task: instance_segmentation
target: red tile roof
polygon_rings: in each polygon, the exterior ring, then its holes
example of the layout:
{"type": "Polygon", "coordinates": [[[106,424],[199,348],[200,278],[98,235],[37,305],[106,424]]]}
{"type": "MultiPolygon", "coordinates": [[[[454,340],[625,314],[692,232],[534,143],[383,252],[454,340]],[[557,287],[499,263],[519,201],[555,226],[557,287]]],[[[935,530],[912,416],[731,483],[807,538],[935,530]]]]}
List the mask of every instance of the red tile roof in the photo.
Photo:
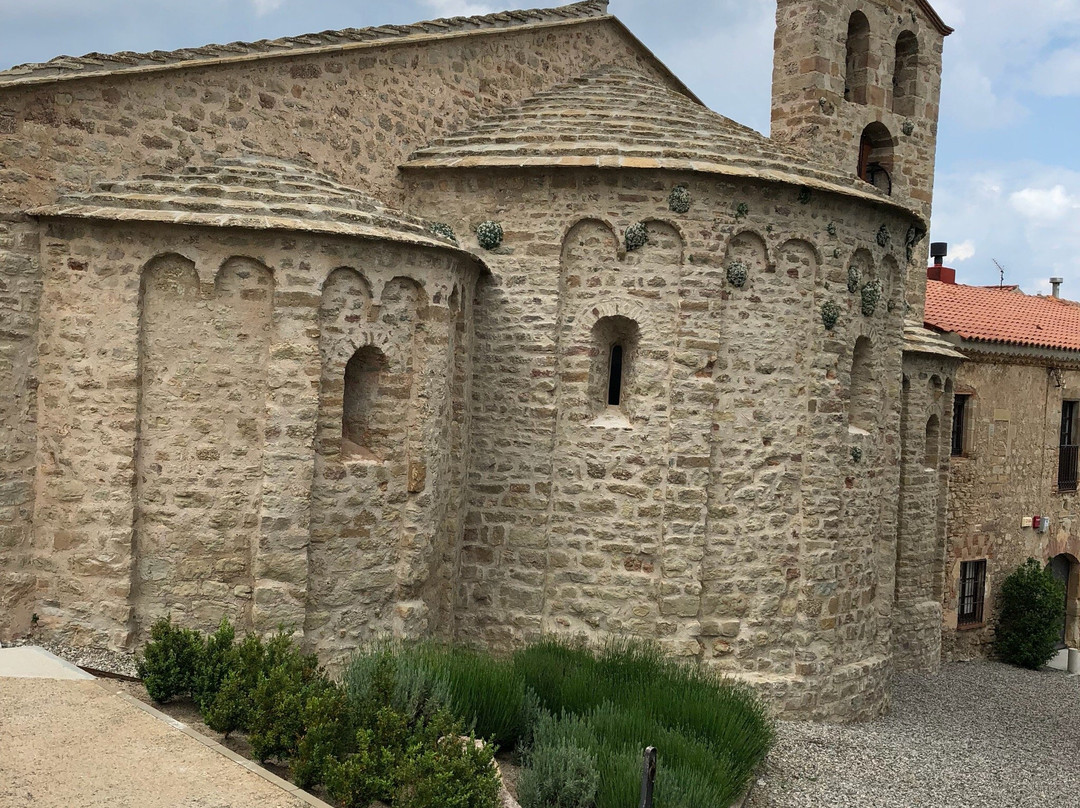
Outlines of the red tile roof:
{"type": "Polygon", "coordinates": [[[978,287],[928,280],[924,321],[929,328],[942,332],[953,332],[965,339],[1016,345],[1080,351],[1080,303],[1051,297],[1027,295],[1013,287],[978,287]]]}

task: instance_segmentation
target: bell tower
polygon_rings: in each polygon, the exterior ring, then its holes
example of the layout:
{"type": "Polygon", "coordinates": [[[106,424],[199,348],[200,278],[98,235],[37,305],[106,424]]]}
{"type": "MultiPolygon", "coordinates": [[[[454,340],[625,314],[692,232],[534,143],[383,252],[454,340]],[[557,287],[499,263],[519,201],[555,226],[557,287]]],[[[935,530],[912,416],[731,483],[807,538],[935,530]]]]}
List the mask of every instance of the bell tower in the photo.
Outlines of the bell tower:
{"type": "Polygon", "coordinates": [[[772,103],[772,138],[875,186],[929,219],[932,197],[939,105],[943,41],[951,31],[926,0],[777,0],[772,103]]]}

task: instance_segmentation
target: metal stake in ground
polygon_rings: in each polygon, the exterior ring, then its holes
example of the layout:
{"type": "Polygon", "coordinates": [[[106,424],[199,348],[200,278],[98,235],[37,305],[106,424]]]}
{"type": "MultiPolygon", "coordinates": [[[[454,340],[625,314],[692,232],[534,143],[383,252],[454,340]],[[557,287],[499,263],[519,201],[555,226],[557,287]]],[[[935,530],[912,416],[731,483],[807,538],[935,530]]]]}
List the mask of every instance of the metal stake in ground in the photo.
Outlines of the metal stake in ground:
{"type": "Polygon", "coordinates": [[[657,770],[657,748],[649,746],[644,751],[642,777],[639,808],[653,808],[653,796],[654,786],[657,770]]]}

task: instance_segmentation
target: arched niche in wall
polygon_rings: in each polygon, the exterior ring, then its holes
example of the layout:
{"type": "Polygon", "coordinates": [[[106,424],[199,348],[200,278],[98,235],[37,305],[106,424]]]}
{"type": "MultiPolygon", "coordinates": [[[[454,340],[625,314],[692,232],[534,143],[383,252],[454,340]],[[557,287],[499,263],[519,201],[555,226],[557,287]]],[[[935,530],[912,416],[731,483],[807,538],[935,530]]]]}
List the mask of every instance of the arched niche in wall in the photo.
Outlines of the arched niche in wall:
{"type": "Polygon", "coordinates": [[[345,366],[342,397],[341,456],[342,460],[364,460],[378,462],[384,459],[392,448],[388,441],[399,416],[395,401],[382,393],[381,384],[388,367],[386,355],[377,346],[365,345],[356,350],[345,366]]]}
{"type": "Polygon", "coordinates": [[[778,272],[783,278],[785,282],[799,288],[812,288],[817,279],[821,258],[819,252],[810,240],[794,238],[785,242],[774,250],[774,261],[778,272]]]}
{"type": "Polygon", "coordinates": [[[371,287],[367,280],[356,270],[348,267],[339,267],[328,275],[323,285],[320,306],[320,330],[324,341],[340,338],[348,333],[366,325],[369,321],[372,298],[371,287]]]}
{"type": "Polygon", "coordinates": [[[875,378],[873,348],[870,338],[861,335],[856,341],[852,353],[848,418],[849,426],[869,432],[873,430],[876,424],[880,407],[880,392],[875,378]]]}
{"type": "Polygon", "coordinates": [[[845,87],[844,94],[845,100],[864,105],[868,102],[870,31],[869,21],[863,12],[856,10],[849,17],[846,39],[845,58],[845,87]]]}
{"type": "Polygon", "coordinates": [[[858,248],[852,256],[848,264],[848,271],[845,275],[844,283],[848,285],[848,290],[853,294],[858,295],[862,287],[871,282],[878,279],[878,273],[870,252],[864,248],[858,248]],[[855,281],[854,290],[850,286],[851,279],[855,281]]]}
{"type": "Polygon", "coordinates": [[[890,255],[886,255],[881,261],[880,272],[876,276],[883,286],[881,296],[882,306],[886,307],[890,304],[894,307],[903,305],[904,280],[903,271],[897,261],[890,255]]]}
{"type": "Polygon", "coordinates": [[[648,219],[643,221],[648,233],[648,242],[643,248],[626,253],[626,260],[628,264],[659,264],[671,266],[682,265],[685,241],[679,229],[674,225],[666,221],[657,219],[648,219]]]}
{"type": "MultiPolygon", "coordinates": [[[[744,287],[753,288],[754,280],[768,269],[768,252],[764,239],[754,231],[744,230],[732,236],[729,240],[725,251],[724,268],[726,273],[733,265],[740,264],[746,267],[747,273],[744,287]]],[[[725,284],[731,285],[731,277],[725,278],[725,284]]]]}
{"type": "Polygon", "coordinates": [[[320,383],[319,426],[316,443],[321,456],[335,460],[349,455],[342,443],[342,426],[344,422],[344,392],[346,367],[360,346],[374,343],[370,321],[372,300],[369,282],[356,270],[342,266],[330,272],[323,285],[319,312],[321,377],[320,383]]]}
{"type": "Polygon", "coordinates": [[[579,221],[569,228],[562,242],[560,265],[560,283],[562,294],[574,297],[580,296],[585,289],[592,288],[596,283],[611,279],[610,273],[618,271],[619,242],[614,230],[604,221],[590,218],[579,221]]]}
{"type": "Polygon", "coordinates": [[[927,468],[938,469],[940,452],[940,421],[937,414],[931,414],[926,421],[925,432],[925,450],[924,463],[927,468]]]}
{"type": "Polygon", "coordinates": [[[868,125],[861,133],[857,165],[857,177],[888,194],[892,193],[892,178],[895,173],[894,150],[896,143],[895,139],[883,123],[875,122],[868,125]]]}
{"type": "Polygon", "coordinates": [[[562,257],[564,261],[579,261],[606,262],[614,260],[617,256],[619,247],[619,239],[613,227],[603,220],[592,218],[586,218],[575,223],[567,231],[562,242],[562,257]]]}
{"type": "Polygon", "coordinates": [[[893,112],[899,115],[910,116],[915,115],[915,104],[918,92],[919,43],[917,37],[913,32],[905,30],[898,37],[896,42],[893,81],[893,112]]]}

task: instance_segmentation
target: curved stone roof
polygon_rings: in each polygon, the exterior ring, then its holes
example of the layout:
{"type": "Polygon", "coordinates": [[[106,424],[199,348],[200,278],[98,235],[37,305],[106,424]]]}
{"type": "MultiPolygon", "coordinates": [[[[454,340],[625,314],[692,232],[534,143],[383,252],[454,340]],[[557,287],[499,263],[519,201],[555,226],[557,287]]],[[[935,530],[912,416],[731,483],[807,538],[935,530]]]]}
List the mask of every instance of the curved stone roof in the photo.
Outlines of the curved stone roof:
{"type": "Polygon", "coordinates": [[[294,163],[262,155],[220,159],[210,166],[190,167],[178,174],[147,175],[136,179],[96,183],[90,192],[69,193],[55,204],[28,210],[29,215],[44,218],[72,217],[119,221],[136,221],[269,230],[305,231],[406,242],[419,245],[458,249],[452,242],[430,231],[428,222],[389,208],[358,190],[341,185],[327,175],[294,163]]]}
{"type": "Polygon", "coordinates": [[[214,45],[168,51],[134,52],[127,51],[113,54],[90,53],[80,57],[60,56],[47,62],[18,65],[0,73],[0,87],[55,81],[107,74],[144,72],[179,67],[187,67],[281,56],[295,56],[349,48],[466,34],[500,29],[554,24],[607,17],[607,0],[585,0],[561,7],[499,12],[476,16],[445,18],[405,25],[387,25],[363,28],[351,28],[277,39],[214,45]]]}
{"type": "Polygon", "coordinates": [[[515,166],[585,166],[605,168],[685,170],[789,183],[840,193],[911,211],[853,174],[847,175],[813,163],[805,156],[719,114],[631,69],[607,67],[554,87],[484,119],[466,129],[440,139],[414,153],[402,167],[406,169],[515,166]]]}

